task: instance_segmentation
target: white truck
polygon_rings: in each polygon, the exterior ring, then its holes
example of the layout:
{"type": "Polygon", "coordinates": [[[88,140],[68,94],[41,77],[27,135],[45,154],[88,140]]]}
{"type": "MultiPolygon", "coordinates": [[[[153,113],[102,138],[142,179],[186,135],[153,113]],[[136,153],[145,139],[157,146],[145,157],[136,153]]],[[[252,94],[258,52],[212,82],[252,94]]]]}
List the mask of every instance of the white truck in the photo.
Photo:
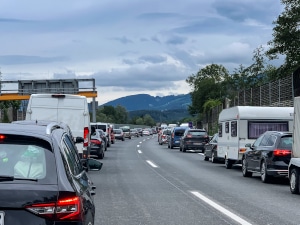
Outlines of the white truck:
{"type": "Polygon", "coordinates": [[[300,192],[300,185],[299,181],[300,171],[300,96],[294,98],[294,120],[293,137],[293,141],[292,154],[291,159],[289,165],[288,172],[290,184],[290,189],[291,193],[295,194],[299,194],[300,192]]]}
{"type": "Polygon", "coordinates": [[[217,157],[223,159],[224,159],[226,169],[231,169],[234,164],[240,164],[243,154],[246,150],[245,144],[254,142],[256,138],[266,131],[270,130],[283,131],[292,131],[293,127],[293,119],[294,107],[271,107],[249,106],[235,106],[227,109],[223,109],[219,115],[219,131],[218,146],[217,157]]]}
{"type": "Polygon", "coordinates": [[[77,147],[80,157],[85,158],[89,157],[90,139],[91,128],[90,125],[90,116],[88,108],[87,98],[83,96],[66,94],[32,94],[29,100],[26,112],[26,120],[33,120],[38,121],[42,120],[49,121],[62,122],[68,124],[74,137],[83,137],[83,143],[76,143],[76,147],[77,147]]]}

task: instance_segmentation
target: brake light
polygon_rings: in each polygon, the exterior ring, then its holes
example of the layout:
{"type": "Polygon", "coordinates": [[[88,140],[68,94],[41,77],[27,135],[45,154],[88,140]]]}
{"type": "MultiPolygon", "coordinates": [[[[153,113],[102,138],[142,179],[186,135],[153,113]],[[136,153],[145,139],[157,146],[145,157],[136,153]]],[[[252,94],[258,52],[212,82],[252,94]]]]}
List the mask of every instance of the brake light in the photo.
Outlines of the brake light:
{"type": "Polygon", "coordinates": [[[0,140],[4,140],[5,139],[5,135],[0,134],[0,140]]]}
{"type": "Polygon", "coordinates": [[[89,141],[89,128],[88,127],[84,127],[84,141],[83,145],[84,147],[88,147],[89,141]]]}
{"type": "Polygon", "coordinates": [[[276,148],[273,152],[273,155],[276,156],[286,156],[291,154],[291,150],[277,149],[276,148]]]}
{"type": "Polygon", "coordinates": [[[241,148],[240,147],[239,152],[242,153],[246,152],[247,149],[245,148],[241,148]]]}
{"type": "Polygon", "coordinates": [[[187,134],[186,137],[188,138],[192,138],[192,135],[191,134],[187,134]]]}
{"type": "Polygon", "coordinates": [[[58,221],[81,221],[82,219],[81,201],[79,197],[78,196],[70,198],[60,199],[57,202],[49,203],[34,204],[27,206],[26,207],[27,210],[42,217],[49,218],[47,219],[58,221]]]}
{"type": "Polygon", "coordinates": [[[101,141],[94,139],[92,139],[91,142],[95,144],[101,145],[101,141]]]}

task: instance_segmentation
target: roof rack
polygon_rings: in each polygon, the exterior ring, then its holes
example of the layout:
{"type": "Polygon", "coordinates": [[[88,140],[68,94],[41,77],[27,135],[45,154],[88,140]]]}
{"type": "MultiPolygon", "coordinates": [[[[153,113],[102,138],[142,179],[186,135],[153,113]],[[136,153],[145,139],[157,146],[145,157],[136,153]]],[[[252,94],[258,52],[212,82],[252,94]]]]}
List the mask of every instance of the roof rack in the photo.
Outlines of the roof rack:
{"type": "Polygon", "coordinates": [[[59,124],[60,123],[54,122],[52,122],[48,124],[46,128],[46,134],[50,135],[51,134],[53,130],[57,129],[62,128],[59,124]]]}

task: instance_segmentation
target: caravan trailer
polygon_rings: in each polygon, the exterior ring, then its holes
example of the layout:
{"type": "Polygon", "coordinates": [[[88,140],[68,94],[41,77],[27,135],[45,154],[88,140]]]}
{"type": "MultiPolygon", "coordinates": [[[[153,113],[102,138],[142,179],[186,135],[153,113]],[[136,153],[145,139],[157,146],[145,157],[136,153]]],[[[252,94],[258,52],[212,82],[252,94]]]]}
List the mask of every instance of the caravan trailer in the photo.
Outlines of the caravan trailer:
{"type": "Polygon", "coordinates": [[[240,164],[243,154],[246,150],[245,144],[254,142],[256,138],[266,131],[293,131],[293,117],[294,107],[271,107],[249,106],[235,106],[227,109],[223,109],[219,115],[219,127],[218,150],[217,154],[218,158],[224,159],[226,168],[231,169],[233,164],[240,164]]]}

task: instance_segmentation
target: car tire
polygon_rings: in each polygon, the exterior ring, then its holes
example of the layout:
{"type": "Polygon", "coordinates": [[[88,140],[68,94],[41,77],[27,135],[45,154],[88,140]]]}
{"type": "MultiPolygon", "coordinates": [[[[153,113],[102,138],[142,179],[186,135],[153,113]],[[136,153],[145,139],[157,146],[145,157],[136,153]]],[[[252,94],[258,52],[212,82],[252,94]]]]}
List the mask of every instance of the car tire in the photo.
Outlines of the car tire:
{"type": "Polygon", "coordinates": [[[252,172],[249,172],[247,169],[247,165],[246,158],[243,158],[242,161],[242,171],[243,177],[252,177],[252,172]]]}
{"type": "Polygon", "coordinates": [[[179,150],[182,151],[182,148],[180,144],[179,150]]]}
{"type": "Polygon", "coordinates": [[[271,176],[267,174],[267,167],[265,162],[264,160],[261,164],[260,171],[261,181],[264,183],[269,183],[271,180],[271,176]]]}
{"type": "Polygon", "coordinates": [[[205,161],[209,161],[209,157],[207,156],[205,156],[204,159],[205,161]]]}
{"type": "Polygon", "coordinates": [[[122,138],[122,141],[125,141],[125,138],[122,138]]]}
{"type": "Polygon", "coordinates": [[[226,169],[231,169],[233,164],[232,160],[231,160],[227,158],[225,160],[225,165],[226,169]]]}
{"type": "Polygon", "coordinates": [[[211,162],[213,163],[217,163],[218,162],[217,158],[215,158],[214,154],[215,156],[215,152],[213,150],[212,152],[211,155],[212,153],[211,158],[211,162]]]}
{"type": "Polygon", "coordinates": [[[187,148],[183,145],[182,151],[185,152],[186,152],[187,148]]]}
{"type": "Polygon", "coordinates": [[[297,168],[293,168],[290,173],[290,190],[292,194],[299,194],[299,169],[297,168]]]}
{"type": "Polygon", "coordinates": [[[104,157],[104,151],[100,151],[98,154],[98,159],[103,159],[104,157]]]}
{"type": "Polygon", "coordinates": [[[105,151],[107,151],[107,143],[105,146],[105,151]]]}

